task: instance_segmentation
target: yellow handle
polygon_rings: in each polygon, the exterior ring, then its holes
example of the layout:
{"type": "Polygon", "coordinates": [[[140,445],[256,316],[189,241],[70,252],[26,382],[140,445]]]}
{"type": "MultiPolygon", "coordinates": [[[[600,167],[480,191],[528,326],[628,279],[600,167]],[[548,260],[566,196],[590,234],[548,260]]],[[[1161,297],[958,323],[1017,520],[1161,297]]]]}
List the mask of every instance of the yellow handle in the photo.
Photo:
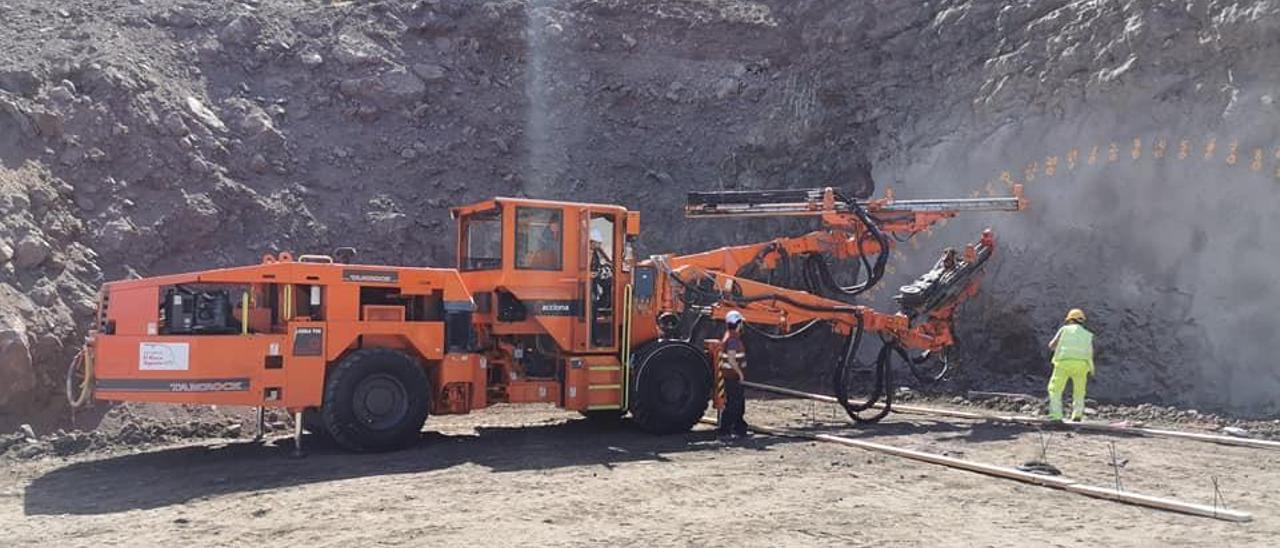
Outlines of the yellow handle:
{"type": "Polygon", "coordinates": [[[624,287],[623,328],[621,347],[623,367],[622,392],[621,404],[624,413],[629,407],[629,386],[631,374],[631,361],[632,351],[631,347],[632,329],[633,287],[630,283],[624,287]]]}

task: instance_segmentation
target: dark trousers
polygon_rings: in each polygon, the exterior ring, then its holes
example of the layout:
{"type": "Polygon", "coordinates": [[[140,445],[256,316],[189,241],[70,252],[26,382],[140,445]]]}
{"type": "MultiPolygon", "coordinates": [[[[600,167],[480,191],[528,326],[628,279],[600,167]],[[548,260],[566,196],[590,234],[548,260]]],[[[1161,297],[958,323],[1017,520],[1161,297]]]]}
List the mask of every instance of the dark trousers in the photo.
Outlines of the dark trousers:
{"type": "Polygon", "coordinates": [[[725,406],[721,414],[719,424],[719,432],[724,435],[747,435],[747,424],[744,419],[745,411],[745,394],[743,386],[740,380],[735,378],[725,378],[726,399],[725,406]]]}

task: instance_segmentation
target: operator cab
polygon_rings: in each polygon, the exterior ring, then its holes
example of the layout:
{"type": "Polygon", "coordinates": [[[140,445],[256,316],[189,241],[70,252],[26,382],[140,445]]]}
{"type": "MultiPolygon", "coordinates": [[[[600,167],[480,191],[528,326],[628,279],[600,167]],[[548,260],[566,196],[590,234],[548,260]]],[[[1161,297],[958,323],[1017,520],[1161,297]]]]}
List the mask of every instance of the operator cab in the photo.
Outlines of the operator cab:
{"type": "Polygon", "coordinates": [[[529,338],[534,345],[549,349],[551,341],[563,353],[616,352],[622,315],[615,304],[622,301],[621,291],[633,265],[635,237],[638,233],[639,214],[614,205],[506,198],[497,198],[451,210],[458,223],[458,266],[477,303],[477,315],[492,317],[494,334],[529,338]]]}

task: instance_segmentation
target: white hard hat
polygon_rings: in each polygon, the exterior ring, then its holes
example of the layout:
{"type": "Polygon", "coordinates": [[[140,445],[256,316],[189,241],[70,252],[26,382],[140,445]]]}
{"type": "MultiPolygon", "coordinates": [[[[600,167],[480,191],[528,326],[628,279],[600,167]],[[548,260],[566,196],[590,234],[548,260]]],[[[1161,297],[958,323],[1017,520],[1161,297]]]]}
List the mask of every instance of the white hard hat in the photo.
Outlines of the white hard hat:
{"type": "Polygon", "coordinates": [[[604,240],[601,231],[597,228],[592,228],[590,231],[590,240],[598,242],[603,243],[604,240]]]}
{"type": "Polygon", "coordinates": [[[742,322],[744,318],[742,314],[736,310],[731,310],[726,314],[725,319],[726,323],[730,325],[736,325],[742,322]]]}

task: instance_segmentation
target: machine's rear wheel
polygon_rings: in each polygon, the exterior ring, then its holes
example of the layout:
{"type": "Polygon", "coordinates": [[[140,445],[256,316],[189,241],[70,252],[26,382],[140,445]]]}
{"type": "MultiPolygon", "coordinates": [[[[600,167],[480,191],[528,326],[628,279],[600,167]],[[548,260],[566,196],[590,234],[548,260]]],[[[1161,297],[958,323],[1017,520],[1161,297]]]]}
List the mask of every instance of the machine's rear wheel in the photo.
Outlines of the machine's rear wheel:
{"type": "Polygon", "coordinates": [[[415,359],[401,352],[388,349],[362,349],[351,353],[338,362],[330,372],[326,384],[321,417],[328,434],[342,447],[355,451],[385,451],[403,448],[417,439],[428,414],[429,402],[429,383],[424,370],[415,359]]]}
{"type": "Polygon", "coordinates": [[[638,353],[633,397],[631,407],[633,421],[644,430],[658,434],[669,434],[689,431],[702,417],[710,398],[711,371],[703,352],[690,344],[674,341],[661,341],[638,353]]]}

